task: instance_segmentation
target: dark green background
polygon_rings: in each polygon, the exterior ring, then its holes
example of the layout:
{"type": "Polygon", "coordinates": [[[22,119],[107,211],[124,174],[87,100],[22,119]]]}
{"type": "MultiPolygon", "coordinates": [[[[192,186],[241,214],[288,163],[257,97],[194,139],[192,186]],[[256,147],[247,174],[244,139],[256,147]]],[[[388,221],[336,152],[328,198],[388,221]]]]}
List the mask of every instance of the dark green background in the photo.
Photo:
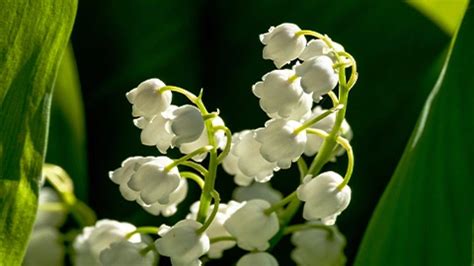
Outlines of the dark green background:
{"type": "MultiPolygon", "coordinates": [[[[131,107],[123,95],[146,78],[158,77],[168,84],[177,85],[196,93],[204,87],[204,101],[210,109],[220,108],[222,116],[232,131],[262,126],[267,117],[258,105],[258,99],[251,93],[251,85],[274,68],[272,63],[261,58],[262,46],[258,39],[258,34],[266,32],[269,26],[290,22],[327,34],[346,48],[358,61],[360,78],[350,97],[347,118],[354,131],[353,146],[356,158],[356,167],[350,185],[353,191],[351,204],[338,220],[338,225],[349,241],[346,250],[350,265],[354,257],[370,216],[399,160],[428,93],[435,81],[440,65],[436,63],[449,41],[449,37],[430,21],[407,4],[402,2],[346,1],[119,1],[106,0],[101,1],[81,0],[79,4],[72,40],[82,87],[87,123],[88,158],[90,187],[88,200],[101,219],[105,217],[133,222],[139,225],[159,225],[166,220],[170,225],[187,213],[187,206],[197,198],[197,190],[193,189],[181,209],[181,216],[167,220],[149,215],[134,203],[128,202],[121,197],[116,186],[108,178],[108,171],[117,168],[127,156],[157,154],[157,149],[141,146],[139,138],[139,130],[132,125],[131,107]]],[[[297,174],[292,171],[281,171],[271,182],[286,193],[296,186],[297,174]]],[[[218,181],[224,200],[228,200],[233,186],[232,178],[221,172],[218,181]]],[[[282,265],[288,265],[290,245],[278,247],[276,255],[282,265]]],[[[342,159],[328,167],[344,173],[346,159],[342,159]]],[[[229,261],[235,261],[240,253],[228,257],[229,261]]],[[[184,103],[179,96],[173,100],[177,103],[184,103]]]]}

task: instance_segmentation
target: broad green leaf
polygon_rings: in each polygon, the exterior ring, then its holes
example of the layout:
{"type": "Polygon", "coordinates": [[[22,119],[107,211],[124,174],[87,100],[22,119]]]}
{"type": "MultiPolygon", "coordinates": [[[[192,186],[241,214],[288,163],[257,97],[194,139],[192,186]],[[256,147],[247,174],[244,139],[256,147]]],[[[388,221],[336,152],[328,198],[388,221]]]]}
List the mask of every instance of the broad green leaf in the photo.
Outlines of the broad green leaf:
{"type": "Polygon", "coordinates": [[[0,124],[1,128],[0,133],[0,260],[3,265],[20,265],[35,217],[37,204],[38,186],[45,150],[52,90],[59,63],[67,44],[74,20],[77,4],[76,0],[39,0],[35,1],[19,0],[2,0],[0,6],[0,124]]]}
{"type": "Polygon", "coordinates": [[[424,14],[432,20],[442,28],[446,33],[453,34],[458,27],[466,8],[469,1],[467,0],[409,0],[408,3],[424,14]]]}
{"type": "Polygon", "coordinates": [[[474,110],[474,79],[472,75],[474,53],[472,49],[474,45],[474,11],[468,8],[461,26],[453,42],[443,68],[436,83],[427,100],[401,160],[373,215],[356,259],[356,265],[366,266],[377,265],[470,265],[471,245],[470,222],[472,215],[471,201],[469,195],[472,188],[472,153],[474,149],[471,139],[474,133],[472,125],[474,110]]]}
{"type": "Polygon", "coordinates": [[[87,193],[87,185],[86,152],[85,148],[86,142],[85,129],[84,110],[80,88],[80,84],[73,50],[70,44],[65,52],[58,71],[51,107],[51,118],[49,130],[49,137],[46,161],[60,166],[66,170],[74,181],[75,193],[80,199],[85,200],[87,193]]]}

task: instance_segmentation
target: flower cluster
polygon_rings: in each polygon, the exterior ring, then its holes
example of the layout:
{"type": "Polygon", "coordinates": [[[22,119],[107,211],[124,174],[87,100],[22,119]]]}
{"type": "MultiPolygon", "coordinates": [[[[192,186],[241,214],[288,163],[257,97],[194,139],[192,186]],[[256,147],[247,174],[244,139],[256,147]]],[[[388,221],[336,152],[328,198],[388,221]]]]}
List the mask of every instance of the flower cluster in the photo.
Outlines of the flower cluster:
{"type": "Polygon", "coordinates": [[[292,234],[291,240],[295,247],[291,256],[298,265],[313,265],[315,260],[325,265],[342,265],[346,261],[343,252],[345,239],[334,226],[336,219],[349,205],[351,193],[348,183],[351,176],[354,162],[351,145],[352,131],[345,118],[349,92],[357,80],[356,60],[339,44],[317,32],[300,29],[296,24],[284,23],[261,35],[260,40],[264,45],[263,58],[272,60],[277,68],[264,75],[252,88],[252,92],[259,100],[260,107],[268,117],[268,121],[260,128],[244,130],[233,134],[216,111],[208,111],[203,101],[203,93],[196,95],[182,88],[169,85],[156,78],[146,80],[125,95],[132,106],[133,124],[141,130],[140,139],[143,145],[157,147],[157,156],[135,156],[125,159],[117,169],[109,172],[109,179],[119,186],[119,191],[126,200],[136,202],[150,214],[168,216],[176,214],[179,206],[187,196],[189,181],[193,181],[201,190],[200,199],[192,205],[186,217],[171,226],[164,224],[136,228],[133,224],[109,220],[101,220],[83,229],[73,242],[75,265],[113,265],[117,263],[135,265],[154,265],[158,256],[168,257],[173,265],[201,265],[202,256],[212,259],[220,259],[226,250],[237,247],[248,252],[237,261],[237,265],[278,265],[278,261],[268,250],[278,244],[284,235],[292,234]],[[271,187],[270,182],[276,172],[290,168],[296,164],[301,176],[287,179],[297,185],[297,189],[286,196],[271,187]],[[234,192],[234,199],[223,204],[215,185],[218,180],[217,168],[220,164],[239,186],[234,192]],[[346,153],[348,158],[348,166],[344,177],[333,171],[321,172],[323,165],[346,153]],[[289,224],[303,203],[304,224],[289,224]],[[190,103],[179,106],[172,104],[172,98],[178,95],[186,97],[190,103]],[[327,95],[333,105],[325,108],[317,104],[327,95]],[[179,158],[171,158],[168,151],[175,148],[183,155],[179,158]],[[346,72],[349,67],[351,75],[346,80],[346,72]],[[332,91],[338,85],[337,93],[332,91]]]}

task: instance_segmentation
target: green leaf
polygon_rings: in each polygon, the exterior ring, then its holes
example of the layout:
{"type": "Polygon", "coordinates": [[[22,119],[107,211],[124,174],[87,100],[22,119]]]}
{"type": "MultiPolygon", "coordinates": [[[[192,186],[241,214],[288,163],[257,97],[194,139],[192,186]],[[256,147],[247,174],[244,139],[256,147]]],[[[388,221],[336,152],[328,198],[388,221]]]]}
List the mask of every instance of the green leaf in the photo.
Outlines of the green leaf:
{"type": "Polygon", "coordinates": [[[469,1],[467,0],[456,0],[452,1],[440,0],[409,0],[408,3],[418,10],[437,24],[441,28],[446,32],[452,35],[458,27],[466,8],[469,1]]]}
{"type": "Polygon", "coordinates": [[[24,0],[2,0],[0,10],[1,23],[0,31],[0,103],[0,260],[3,265],[20,265],[35,217],[37,205],[38,186],[45,150],[52,90],[57,70],[71,31],[77,6],[77,1],[57,0],[30,1],[24,0]]]}
{"type": "Polygon", "coordinates": [[[70,44],[65,52],[59,68],[54,91],[51,108],[51,118],[49,130],[49,137],[46,161],[61,166],[70,175],[74,182],[74,187],[75,193],[80,199],[85,200],[87,195],[87,179],[86,144],[84,110],[80,88],[80,84],[73,50],[70,44]]]}
{"type": "Polygon", "coordinates": [[[474,11],[468,8],[456,39],[454,39],[443,68],[435,85],[428,98],[400,162],[373,215],[356,259],[356,265],[469,265],[471,237],[469,231],[472,212],[469,194],[472,187],[472,140],[473,133],[474,79],[472,75],[474,53],[472,49],[474,45],[474,11]]]}

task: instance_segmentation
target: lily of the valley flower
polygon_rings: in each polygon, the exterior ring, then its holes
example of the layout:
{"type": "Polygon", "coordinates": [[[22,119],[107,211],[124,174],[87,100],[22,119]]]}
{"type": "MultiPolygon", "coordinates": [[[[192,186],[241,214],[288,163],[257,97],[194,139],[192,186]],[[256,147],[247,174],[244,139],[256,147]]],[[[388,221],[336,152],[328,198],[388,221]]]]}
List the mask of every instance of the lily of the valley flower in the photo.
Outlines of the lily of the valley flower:
{"type": "Polygon", "coordinates": [[[312,103],[312,99],[310,95],[305,93],[301,87],[299,78],[293,79],[296,77],[294,70],[285,69],[283,70],[275,70],[268,73],[263,76],[261,81],[255,84],[252,89],[255,95],[260,98],[260,105],[270,118],[285,118],[295,120],[299,120],[304,117],[307,116],[311,109],[312,103]]]}
{"type": "Polygon", "coordinates": [[[286,169],[290,167],[291,163],[295,161],[303,154],[307,139],[306,132],[302,131],[298,133],[294,133],[295,129],[301,126],[301,123],[292,120],[278,119],[271,119],[265,124],[265,128],[256,133],[256,140],[261,143],[260,152],[264,159],[270,162],[275,162],[281,168],[286,169]]]}
{"type": "Polygon", "coordinates": [[[336,42],[332,42],[332,44],[334,48],[334,50],[333,50],[329,47],[327,45],[323,40],[317,39],[316,40],[312,40],[307,43],[307,45],[302,53],[300,54],[299,59],[303,60],[304,61],[311,59],[311,58],[323,55],[329,56],[333,61],[335,64],[337,61],[335,55],[334,57],[334,52],[340,52],[344,51],[344,47],[340,44],[336,42]]]}
{"type": "Polygon", "coordinates": [[[344,237],[335,226],[330,226],[325,229],[316,228],[298,231],[294,233],[291,238],[291,242],[295,245],[295,249],[291,253],[291,257],[298,265],[305,266],[314,266],[316,261],[318,265],[325,265],[340,266],[345,265],[346,259],[343,252],[346,242],[344,237]]]}
{"type": "Polygon", "coordinates": [[[169,119],[170,119],[169,129],[173,135],[172,142],[171,140],[173,146],[179,146],[184,143],[189,143],[197,140],[200,136],[204,128],[204,122],[200,110],[194,106],[190,105],[184,105],[179,107],[175,110],[171,112],[169,119]]]}
{"type": "Polygon", "coordinates": [[[264,211],[271,206],[267,201],[256,199],[244,203],[243,206],[234,213],[227,220],[224,225],[228,232],[237,239],[237,244],[240,248],[251,251],[254,250],[266,250],[269,246],[268,241],[279,231],[279,223],[277,215],[273,212],[267,215],[264,211]]]}
{"type": "Polygon", "coordinates": [[[157,202],[151,204],[147,204],[143,202],[139,197],[136,202],[141,205],[147,212],[156,216],[161,214],[166,217],[173,215],[177,212],[177,205],[183,201],[186,197],[188,189],[188,185],[186,179],[182,178],[181,179],[177,188],[169,194],[169,204],[161,204],[157,202]]]}
{"type": "Polygon", "coordinates": [[[278,69],[284,65],[297,58],[305,48],[306,44],[306,38],[302,35],[297,34],[301,29],[297,25],[290,23],[284,23],[274,27],[270,27],[267,33],[260,35],[260,40],[265,46],[263,50],[263,58],[272,60],[278,69]]]}
{"type": "MultiPolygon", "coordinates": [[[[85,227],[80,235],[78,235],[74,241],[73,245],[75,252],[74,261],[74,265],[81,266],[101,266],[100,259],[100,253],[104,250],[110,247],[112,243],[126,240],[126,235],[136,230],[136,227],[131,224],[123,222],[119,222],[105,219],[106,220],[100,220],[93,226],[85,227]]],[[[138,243],[142,242],[141,236],[139,234],[135,234],[129,238],[128,241],[132,243],[138,243]]]]}
{"type": "Polygon", "coordinates": [[[128,100],[133,106],[133,110],[132,114],[136,117],[141,116],[149,118],[167,109],[170,105],[172,98],[172,93],[169,91],[160,92],[159,89],[166,86],[161,80],[155,78],[144,81],[138,85],[138,86],[127,93],[126,96],[128,100]]]}
{"type": "Polygon", "coordinates": [[[326,94],[333,89],[337,85],[338,81],[338,75],[333,66],[334,63],[330,57],[324,55],[311,58],[310,59],[295,67],[295,71],[298,76],[301,77],[301,83],[303,90],[307,93],[312,93],[313,100],[316,102],[319,102],[322,96],[326,94]]]}
{"type": "Polygon", "coordinates": [[[233,199],[240,202],[247,201],[254,199],[261,199],[266,201],[272,204],[279,202],[283,197],[282,193],[272,187],[270,182],[263,183],[257,182],[253,182],[251,185],[238,187],[233,191],[233,199]]]}
{"type": "Polygon", "coordinates": [[[240,258],[236,265],[237,266],[257,266],[255,265],[262,266],[277,266],[279,265],[277,260],[270,254],[266,252],[255,252],[253,253],[249,253],[240,258]]]}
{"type": "Polygon", "coordinates": [[[345,210],[349,204],[351,197],[351,189],[346,185],[341,189],[338,187],[344,179],[340,175],[332,171],[328,171],[320,174],[314,178],[310,176],[305,177],[302,184],[297,188],[297,196],[301,201],[305,202],[303,212],[303,218],[307,220],[314,220],[321,219],[321,222],[326,225],[334,225],[336,218],[343,210],[345,210]]]}
{"type": "Polygon", "coordinates": [[[44,226],[46,227],[35,228],[33,231],[29,241],[28,246],[22,265],[25,266],[60,266],[64,265],[65,249],[61,234],[57,228],[50,226],[44,226]]]}
{"type": "Polygon", "coordinates": [[[103,250],[100,254],[100,261],[103,266],[128,265],[151,266],[156,264],[157,256],[155,252],[151,250],[144,252],[148,246],[145,242],[135,243],[123,240],[116,242],[112,243],[109,247],[103,250]]]}
{"type": "Polygon", "coordinates": [[[136,170],[135,174],[131,176],[127,184],[130,189],[139,193],[141,200],[146,204],[152,204],[157,202],[161,204],[170,204],[170,194],[174,192],[178,188],[181,178],[177,166],[167,171],[166,166],[174,162],[166,156],[159,156],[150,161],[143,164],[136,170]]]}
{"type": "Polygon", "coordinates": [[[200,265],[199,257],[200,257],[208,252],[210,245],[209,237],[204,233],[198,233],[197,230],[203,225],[196,221],[187,219],[179,222],[172,227],[161,225],[158,234],[162,237],[155,241],[155,245],[157,250],[161,255],[170,257],[173,265],[200,265]]]}

